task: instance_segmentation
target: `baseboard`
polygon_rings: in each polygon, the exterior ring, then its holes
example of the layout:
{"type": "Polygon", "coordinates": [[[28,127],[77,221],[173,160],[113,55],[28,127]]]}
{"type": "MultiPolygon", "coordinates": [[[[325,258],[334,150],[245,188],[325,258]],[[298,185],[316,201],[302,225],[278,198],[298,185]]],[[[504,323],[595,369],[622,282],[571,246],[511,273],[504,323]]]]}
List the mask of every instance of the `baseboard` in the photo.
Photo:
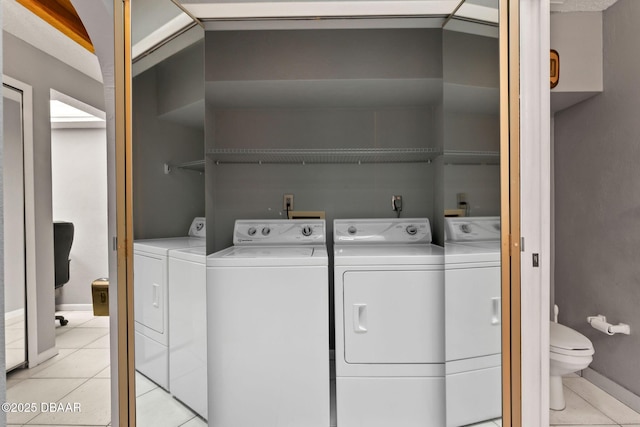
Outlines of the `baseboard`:
{"type": "Polygon", "coordinates": [[[582,376],[590,382],[597,386],[612,396],[625,404],[637,412],[640,412],[640,396],[637,395],[618,384],[606,377],[590,368],[587,368],[582,371],[582,376]]]}
{"type": "Polygon", "coordinates": [[[5,321],[8,320],[19,317],[24,317],[25,312],[24,308],[19,308],[21,309],[18,309],[8,312],[5,313],[5,321]]]}
{"type": "MultiPolygon", "coordinates": [[[[55,347],[53,347],[43,352],[38,354],[37,359],[37,364],[43,363],[44,362],[59,354],[59,350],[55,347]]],[[[36,366],[38,365],[36,365],[30,364],[29,368],[36,366]]]]}
{"type": "Polygon", "coordinates": [[[91,304],[60,304],[56,305],[56,311],[93,311],[93,305],[91,304]]]}

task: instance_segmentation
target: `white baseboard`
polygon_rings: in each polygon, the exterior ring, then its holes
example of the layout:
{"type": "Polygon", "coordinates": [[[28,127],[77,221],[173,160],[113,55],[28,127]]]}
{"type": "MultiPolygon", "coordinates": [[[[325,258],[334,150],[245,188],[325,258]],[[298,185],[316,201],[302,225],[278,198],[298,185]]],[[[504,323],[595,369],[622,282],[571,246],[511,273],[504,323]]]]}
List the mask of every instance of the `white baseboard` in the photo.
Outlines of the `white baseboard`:
{"type": "Polygon", "coordinates": [[[18,309],[8,312],[5,313],[5,321],[8,320],[19,317],[24,317],[25,312],[24,308],[19,308],[21,309],[18,309]]]}
{"type": "Polygon", "coordinates": [[[29,366],[31,368],[50,359],[60,353],[56,347],[53,347],[43,352],[38,354],[37,359],[37,364],[33,365],[35,364],[30,363],[29,366]]]}
{"type": "Polygon", "coordinates": [[[599,373],[590,368],[587,368],[582,371],[582,376],[589,381],[628,406],[637,412],[640,412],[640,396],[637,395],[599,373]]]}
{"type": "Polygon", "coordinates": [[[93,311],[93,305],[91,304],[60,304],[56,305],[56,311],[93,311]]]}

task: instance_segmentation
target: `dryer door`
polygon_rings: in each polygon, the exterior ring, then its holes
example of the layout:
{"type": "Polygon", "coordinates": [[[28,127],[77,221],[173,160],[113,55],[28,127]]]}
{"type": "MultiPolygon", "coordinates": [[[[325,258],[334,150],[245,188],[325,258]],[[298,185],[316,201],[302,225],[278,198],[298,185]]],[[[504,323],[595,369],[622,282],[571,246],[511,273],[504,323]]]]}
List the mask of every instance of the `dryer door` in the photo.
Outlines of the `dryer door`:
{"type": "Polygon", "coordinates": [[[444,275],[442,271],[349,271],[344,274],[344,319],[345,359],[347,363],[367,364],[444,363],[444,275]]]}

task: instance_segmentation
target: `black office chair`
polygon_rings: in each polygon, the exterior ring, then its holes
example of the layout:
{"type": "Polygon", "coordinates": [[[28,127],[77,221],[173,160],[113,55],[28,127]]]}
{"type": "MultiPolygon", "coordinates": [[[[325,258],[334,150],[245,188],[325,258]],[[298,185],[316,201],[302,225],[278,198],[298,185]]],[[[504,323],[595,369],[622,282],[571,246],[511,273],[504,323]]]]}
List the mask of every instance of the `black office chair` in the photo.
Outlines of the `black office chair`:
{"type": "MultiPolygon", "coordinates": [[[[70,277],[70,261],[69,257],[74,235],[74,225],[70,222],[54,222],[54,251],[55,289],[58,289],[68,282],[70,277]]],[[[69,322],[60,315],[56,315],[54,320],[59,320],[61,326],[65,326],[69,322]]]]}

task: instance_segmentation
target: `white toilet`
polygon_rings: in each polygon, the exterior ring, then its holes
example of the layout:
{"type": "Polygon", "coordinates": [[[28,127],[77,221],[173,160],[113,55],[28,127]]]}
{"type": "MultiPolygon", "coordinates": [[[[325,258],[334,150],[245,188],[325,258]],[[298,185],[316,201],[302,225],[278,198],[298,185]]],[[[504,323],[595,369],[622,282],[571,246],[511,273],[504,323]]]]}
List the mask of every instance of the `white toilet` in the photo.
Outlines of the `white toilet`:
{"type": "Polygon", "coordinates": [[[593,359],[594,350],[592,342],[586,337],[578,332],[566,326],[554,322],[550,322],[550,409],[555,410],[562,410],[566,407],[562,384],[562,376],[587,368],[593,359]]]}

